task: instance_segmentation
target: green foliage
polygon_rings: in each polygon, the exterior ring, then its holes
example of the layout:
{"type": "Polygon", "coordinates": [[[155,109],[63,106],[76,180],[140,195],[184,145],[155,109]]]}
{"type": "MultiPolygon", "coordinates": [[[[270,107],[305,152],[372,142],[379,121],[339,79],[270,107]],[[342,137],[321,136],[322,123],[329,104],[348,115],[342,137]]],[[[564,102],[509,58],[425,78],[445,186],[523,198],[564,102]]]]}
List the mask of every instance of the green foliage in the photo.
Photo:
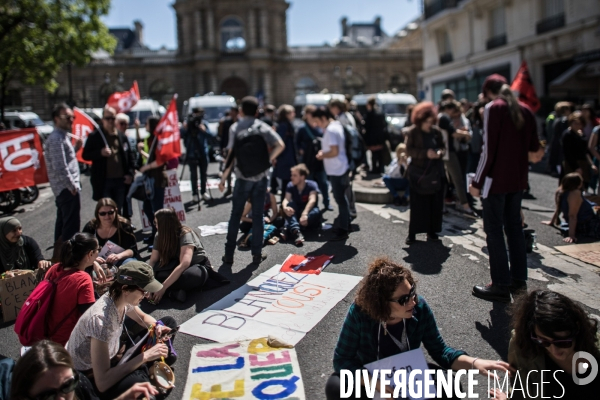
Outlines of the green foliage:
{"type": "Polygon", "coordinates": [[[111,53],[117,42],[99,18],[108,13],[111,0],[0,0],[0,94],[2,98],[11,80],[16,78],[24,83],[43,85],[47,91],[54,91],[58,85],[54,79],[63,66],[70,63],[77,66],[84,66],[89,63],[94,52],[102,49],[111,53]]]}

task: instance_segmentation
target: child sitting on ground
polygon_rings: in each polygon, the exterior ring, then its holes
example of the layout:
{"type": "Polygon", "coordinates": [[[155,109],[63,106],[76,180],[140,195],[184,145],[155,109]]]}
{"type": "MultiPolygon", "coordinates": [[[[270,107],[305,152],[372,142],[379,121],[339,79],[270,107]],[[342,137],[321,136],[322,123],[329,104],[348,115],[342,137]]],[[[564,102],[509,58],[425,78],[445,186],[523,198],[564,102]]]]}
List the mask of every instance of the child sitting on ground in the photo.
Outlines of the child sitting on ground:
{"type": "Polygon", "coordinates": [[[406,151],[406,146],[404,143],[400,143],[396,148],[396,158],[391,163],[388,168],[388,173],[383,176],[383,181],[393,197],[393,204],[396,206],[407,206],[409,203],[409,182],[406,173],[408,165],[408,159],[406,151]],[[402,195],[398,191],[405,191],[402,195]]]}

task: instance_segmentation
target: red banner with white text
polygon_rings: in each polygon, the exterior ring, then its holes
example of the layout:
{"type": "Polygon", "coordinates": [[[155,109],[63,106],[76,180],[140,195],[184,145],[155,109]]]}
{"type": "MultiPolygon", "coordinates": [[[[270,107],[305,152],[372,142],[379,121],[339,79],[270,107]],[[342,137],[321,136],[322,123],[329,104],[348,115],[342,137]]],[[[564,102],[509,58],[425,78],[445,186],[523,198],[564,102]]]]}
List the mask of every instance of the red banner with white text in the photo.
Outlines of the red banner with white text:
{"type": "Polygon", "coordinates": [[[117,113],[125,113],[131,110],[137,103],[140,98],[140,94],[138,86],[137,81],[133,81],[133,85],[129,91],[125,92],[116,92],[111,95],[107,101],[107,105],[116,109],[117,113]]]}
{"type": "Polygon", "coordinates": [[[156,147],[156,161],[160,164],[164,164],[174,158],[178,158],[181,154],[181,149],[179,123],[176,101],[177,95],[174,96],[166,112],[162,117],[155,130],[155,135],[158,140],[158,143],[156,147]]]}
{"type": "Polygon", "coordinates": [[[7,191],[49,182],[45,162],[43,155],[43,149],[39,135],[35,128],[30,128],[26,129],[4,131],[0,132],[0,191],[7,191]]]}
{"type": "Polygon", "coordinates": [[[73,136],[71,137],[74,148],[77,140],[77,139],[81,138],[83,145],[76,153],[77,159],[80,163],[83,163],[91,165],[93,162],[84,160],[82,156],[84,146],[88,136],[92,132],[96,129],[99,129],[96,123],[84,112],[76,107],[74,107],[73,110],[75,118],[72,125],[72,132],[73,136]]]}

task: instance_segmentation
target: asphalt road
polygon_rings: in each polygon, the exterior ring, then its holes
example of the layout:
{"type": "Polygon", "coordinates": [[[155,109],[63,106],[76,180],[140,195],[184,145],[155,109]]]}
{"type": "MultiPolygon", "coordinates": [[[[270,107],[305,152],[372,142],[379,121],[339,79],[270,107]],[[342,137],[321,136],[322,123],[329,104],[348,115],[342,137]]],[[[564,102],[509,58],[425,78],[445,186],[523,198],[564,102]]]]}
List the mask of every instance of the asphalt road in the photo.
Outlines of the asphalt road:
{"type": "MultiPolygon", "coordinates": [[[[326,271],[363,276],[370,260],[382,255],[410,265],[418,280],[418,292],[427,300],[434,312],[442,335],[448,344],[478,358],[506,359],[510,332],[506,305],[478,300],[470,294],[473,285],[490,281],[480,220],[467,219],[451,213],[445,218],[443,242],[437,243],[419,242],[409,248],[403,243],[408,231],[406,210],[384,205],[359,205],[358,216],[354,223],[357,229],[346,242],[327,242],[321,234],[308,235],[306,245],[300,249],[291,244],[279,244],[265,248],[269,258],[258,267],[251,265],[250,251],[237,252],[233,267],[221,266],[225,236],[212,236],[201,239],[214,266],[233,281],[230,285],[190,296],[184,305],[166,299],[156,308],[145,302],[142,308],[156,317],[171,315],[181,324],[258,274],[281,262],[291,253],[334,254],[335,258],[326,271]]],[[[541,225],[541,221],[550,218],[556,179],[532,172],[530,180],[536,200],[526,200],[524,211],[527,223],[537,231],[541,252],[530,255],[530,288],[553,287],[574,295],[589,312],[599,315],[600,294],[587,286],[598,284],[598,269],[571,262],[567,257],[561,258],[547,249],[562,243],[560,235],[554,229],[541,225]],[[545,262],[552,264],[552,268],[543,267],[545,262]]],[[[296,348],[303,377],[307,399],[323,399],[325,382],[332,371],[332,357],[341,325],[355,293],[355,289],[306,335],[296,348]]],[[[41,188],[41,198],[32,205],[18,208],[16,215],[22,222],[24,234],[34,237],[50,257],[55,214],[54,199],[48,186],[41,188]]],[[[187,203],[188,226],[212,225],[228,220],[231,201],[221,199],[220,192],[213,190],[214,201],[202,205],[202,209],[187,203]]],[[[178,399],[182,397],[191,349],[194,344],[208,341],[180,333],[174,343],[180,358],[175,365],[178,384],[169,398],[178,399]]],[[[20,347],[11,323],[0,326],[0,354],[16,358],[20,347]]],[[[83,177],[82,225],[93,216],[94,204],[88,177],[83,177]]],[[[482,377],[477,392],[482,396],[485,392],[485,381],[482,377]]],[[[331,222],[337,213],[328,211],[324,216],[331,222]]],[[[191,192],[183,193],[184,202],[191,200],[191,192]]],[[[141,226],[137,213],[133,221],[136,226],[141,226]]],[[[148,257],[145,247],[140,241],[143,256],[148,257]]],[[[209,172],[216,172],[216,165],[211,164],[209,172]]]]}

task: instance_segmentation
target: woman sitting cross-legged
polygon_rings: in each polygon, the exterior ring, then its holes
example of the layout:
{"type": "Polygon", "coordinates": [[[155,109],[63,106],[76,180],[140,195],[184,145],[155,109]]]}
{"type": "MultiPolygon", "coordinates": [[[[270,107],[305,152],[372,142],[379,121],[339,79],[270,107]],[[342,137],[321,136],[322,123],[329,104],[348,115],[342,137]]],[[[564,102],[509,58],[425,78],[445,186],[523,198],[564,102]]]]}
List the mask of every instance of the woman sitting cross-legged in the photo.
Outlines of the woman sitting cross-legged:
{"type": "Polygon", "coordinates": [[[162,288],[156,291],[152,291],[149,299],[155,303],[159,302],[167,292],[171,298],[184,303],[187,297],[186,292],[199,289],[207,285],[209,279],[213,280],[210,284],[222,285],[231,282],[213,269],[198,235],[190,228],[181,224],[174,209],[167,208],[156,211],[155,220],[157,231],[154,241],[154,245],[149,262],[155,271],[156,279],[162,282],[162,288]]]}
{"type": "Polygon", "coordinates": [[[114,399],[138,383],[150,382],[150,375],[147,364],[163,357],[168,365],[172,365],[177,357],[171,346],[172,342],[165,340],[177,325],[173,317],[164,317],[159,321],[142,311],[139,307],[141,300],[150,292],[158,292],[162,286],[154,277],[152,269],[149,265],[140,261],[131,261],[119,267],[116,280],[111,286],[108,293],[104,294],[97,302],[82,315],[72,333],[66,346],[73,359],[75,368],[90,378],[101,399],[114,399]],[[115,364],[120,360],[125,348],[134,345],[128,337],[128,346],[121,347],[120,341],[123,331],[125,315],[145,329],[152,329],[159,339],[155,345],[138,354],[139,350],[134,351],[130,359],[121,364],[115,364]]]}
{"type": "Polygon", "coordinates": [[[12,216],[8,217],[0,218],[0,273],[14,269],[27,269],[34,270],[38,268],[45,270],[51,265],[50,261],[44,260],[41,250],[37,242],[31,237],[23,235],[22,226],[18,219],[12,216]]]}
{"type": "MultiPolygon", "coordinates": [[[[463,351],[453,349],[445,343],[439,331],[432,311],[424,299],[416,294],[416,283],[409,269],[385,258],[378,258],[369,265],[368,273],[363,279],[354,302],[350,307],[341,331],[333,357],[334,373],[328,380],[325,391],[328,400],[340,398],[340,370],[344,369],[352,371],[363,369],[366,364],[417,348],[423,344],[428,353],[439,366],[431,366],[437,368],[458,370],[467,369],[477,369],[486,376],[488,370],[507,370],[511,368],[507,362],[486,360],[469,356],[463,351]]],[[[393,392],[388,386],[387,391],[393,392]]]]}
{"type": "Polygon", "coordinates": [[[134,259],[139,257],[135,235],[131,226],[126,219],[119,215],[117,205],[111,198],[102,198],[97,203],[95,210],[95,217],[84,226],[83,232],[89,233],[97,237],[101,250],[109,241],[118,246],[123,250],[117,253],[113,252],[104,259],[99,257],[97,261],[101,264],[107,264],[119,266],[128,259],[134,259]]]}

